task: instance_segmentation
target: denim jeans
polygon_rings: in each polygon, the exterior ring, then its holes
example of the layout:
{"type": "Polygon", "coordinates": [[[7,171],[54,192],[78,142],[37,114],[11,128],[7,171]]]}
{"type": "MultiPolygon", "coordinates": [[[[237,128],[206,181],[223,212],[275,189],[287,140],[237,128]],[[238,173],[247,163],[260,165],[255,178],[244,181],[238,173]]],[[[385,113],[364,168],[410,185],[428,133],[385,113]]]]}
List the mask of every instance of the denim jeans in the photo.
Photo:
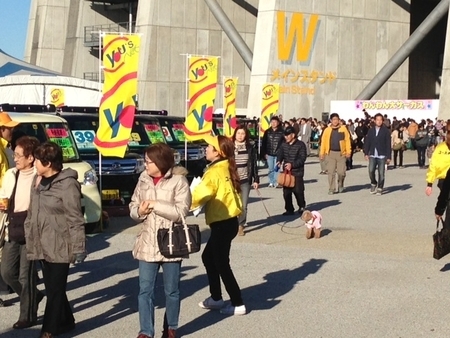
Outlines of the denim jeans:
{"type": "Polygon", "coordinates": [[[425,166],[426,158],[426,151],[427,147],[423,146],[416,146],[418,157],[418,163],[419,167],[421,167],[425,166]]]}
{"type": "Polygon", "coordinates": [[[249,182],[245,182],[247,183],[243,183],[240,185],[241,189],[242,210],[242,212],[239,216],[239,225],[241,226],[245,226],[247,219],[247,204],[248,206],[249,195],[251,187],[249,182]]]}
{"type": "Polygon", "coordinates": [[[166,311],[164,321],[168,328],[176,330],[178,326],[180,307],[180,294],[179,289],[181,265],[181,261],[177,262],[151,262],[139,261],[139,281],[140,291],[138,297],[138,302],[140,326],[140,333],[147,335],[151,337],[155,336],[155,332],[154,325],[155,321],[154,314],[154,294],[157,276],[160,266],[162,266],[163,272],[163,280],[166,299],[166,311]]]}
{"type": "Polygon", "coordinates": [[[369,177],[371,181],[371,184],[377,186],[377,188],[382,189],[383,189],[385,181],[385,170],[386,158],[380,158],[370,157],[369,160],[369,164],[368,169],[369,173],[369,177]],[[378,181],[377,183],[375,172],[377,169],[378,171],[378,181]]]}
{"type": "Polygon", "coordinates": [[[279,171],[275,171],[275,167],[277,162],[277,157],[275,156],[267,155],[267,160],[269,172],[268,171],[269,184],[275,185],[277,184],[278,172],[279,171]]]}

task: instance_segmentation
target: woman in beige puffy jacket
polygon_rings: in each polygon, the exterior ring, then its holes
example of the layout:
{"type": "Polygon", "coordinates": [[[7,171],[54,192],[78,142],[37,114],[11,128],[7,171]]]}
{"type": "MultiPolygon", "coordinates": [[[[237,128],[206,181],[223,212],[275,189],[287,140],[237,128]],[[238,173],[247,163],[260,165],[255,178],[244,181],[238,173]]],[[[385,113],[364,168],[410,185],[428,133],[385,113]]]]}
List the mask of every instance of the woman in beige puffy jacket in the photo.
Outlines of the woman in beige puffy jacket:
{"type": "Polygon", "coordinates": [[[138,338],[147,338],[155,336],[154,323],[154,295],[156,279],[159,268],[163,268],[164,288],[166,299],[166,313],[164,317],[164,326],[163,337],[175,338],[178,325],[180,306],[180,297],[179,288],[181,264],[181,258],[166,258],[160,253],[157,241],[157,233],[159,228],[167,228],[174,222],[182,222],[181,216],[187,216],[191,203],[191,196],[189,184],[185,176],[187,172],[183,167],[175,167],[173,152],[169,146],[158,142],[145,150],[145,162],[146,170],[141,174],[130,203],[130,216],[135,220],[141,222],[141,229],[134,245],[133,254],[134,258],[139,260],[139,281],[140,289],[138,300],[140,327],[138,338]]]}

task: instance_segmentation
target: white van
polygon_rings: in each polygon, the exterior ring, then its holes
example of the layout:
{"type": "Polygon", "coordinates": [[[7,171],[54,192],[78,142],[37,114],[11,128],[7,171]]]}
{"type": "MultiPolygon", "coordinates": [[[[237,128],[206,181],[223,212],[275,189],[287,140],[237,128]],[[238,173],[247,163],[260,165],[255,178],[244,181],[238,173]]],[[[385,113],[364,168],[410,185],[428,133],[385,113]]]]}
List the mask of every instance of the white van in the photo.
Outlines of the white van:
{"type": "Polygon", "coordinates": [[[62,118],[58,116],[42,114],[42,113],[8,113],[12,120],[20,123],[14,130],[13,135],[22,133],[28,136],[34,136],[42,143],[47,141],[51,141],[61,145],[63,152],[64,168],[71,168],[78,172],[78,180],[80,183],[83,196],[82,203],[85,212],[84,214],[86,225],[86,231],[92,230],[97,228],[101,219],[101,199],[97,184],[97,176],[95,171],[90,164],[81,160],[79,156],[77,147],[66,121],[62,118]]]}

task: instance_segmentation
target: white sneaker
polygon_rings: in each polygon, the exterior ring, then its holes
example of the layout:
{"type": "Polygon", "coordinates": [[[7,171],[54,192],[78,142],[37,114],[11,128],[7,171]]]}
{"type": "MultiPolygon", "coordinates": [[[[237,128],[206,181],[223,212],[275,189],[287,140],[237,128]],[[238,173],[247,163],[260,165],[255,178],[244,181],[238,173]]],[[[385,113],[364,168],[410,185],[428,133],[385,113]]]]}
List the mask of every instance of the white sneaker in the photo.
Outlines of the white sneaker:
{"type": "Polygon", "coordinates": [[[210,297],[209,297],[203,301],[197,304],[202,308],[205,309],[218,310],[222,308],[224,304],[224,302],[222,299],[217,301],[215,301],[210,297]]]}
{"type": "Polygon", "coordinates": [[[221,314],[230,315],[245,315],[246,313],[246,309],[245,305],[243,305],[235,307],[230,304],[221,309],[220,312],[221,314]]]}
{"type": "Polygon", "coordinates": [[[268,186],[270,188],[274,187],[274,185],[270,183],[268,186]]]}

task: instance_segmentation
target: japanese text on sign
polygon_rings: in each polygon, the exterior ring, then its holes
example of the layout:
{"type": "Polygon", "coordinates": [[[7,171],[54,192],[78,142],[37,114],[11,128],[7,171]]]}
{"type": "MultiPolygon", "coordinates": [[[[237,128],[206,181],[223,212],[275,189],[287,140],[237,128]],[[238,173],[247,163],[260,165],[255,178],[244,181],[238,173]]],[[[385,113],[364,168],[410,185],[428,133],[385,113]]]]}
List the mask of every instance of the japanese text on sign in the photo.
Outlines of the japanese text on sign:
{"type": "Polygon", "coordinates": [[[288,69],[284,71],[278,69],[273,69],[270,81],[281,81],[293,84],[299,82],[303,84],[321,84],[332,83],[337,78],[336,72],[327,71],[327,72],[315,70],[301,69],[302,70],[288,69]]]}
{"type": "Polygon", "coordinates": [[[432,101],[428,100],[385,100],[387,101],[379,100],[374,101],[356,101],[356,108],[361,109],[374,110],[372,109],[385,110],[399,110],[403,109],[410,110],[430,110],[433,108],[432,101]]]}
{"type": "Polygon", "coordinates": [[[50,138],[63,138],[68,137],[68,133],[66,129],[60,128],[50,128],[46,129],[47,134],[49,137],[50,138]]]}

